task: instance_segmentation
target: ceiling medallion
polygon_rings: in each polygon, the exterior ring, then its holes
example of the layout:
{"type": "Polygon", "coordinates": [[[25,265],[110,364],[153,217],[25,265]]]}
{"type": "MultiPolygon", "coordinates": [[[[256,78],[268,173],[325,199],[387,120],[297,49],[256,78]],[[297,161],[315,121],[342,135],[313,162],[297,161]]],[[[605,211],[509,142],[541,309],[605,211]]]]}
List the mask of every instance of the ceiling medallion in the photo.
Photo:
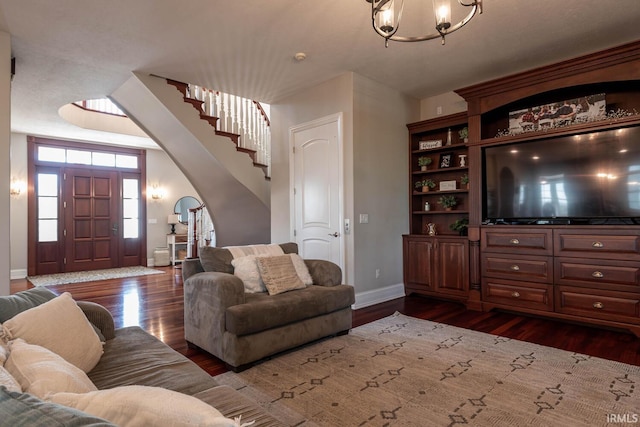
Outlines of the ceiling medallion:
{"type": "Polygon", "coordinates": [[[373,27],[377,34],[385,39],[385,47],[388,47],[389,40],[399,42],[416,42],[430,40],[437,38],[441,38],[443,46],[445,43],[445,36],[454,32],[461,28],[469,22],[475,16],[482,13],[482,0],[474,0],[470,3],[465,3],[461,0],[457,1],[462,6],[472,8],[467,16],[453,26],[451,23],[451,8],[449,0],[433,0],[435,20],[435,28],[436,32],[422,36],[408,37],[395,35],[399,28],[404,6],[404,0],[365,0],[371,4],[371,14],[373,27]]]}

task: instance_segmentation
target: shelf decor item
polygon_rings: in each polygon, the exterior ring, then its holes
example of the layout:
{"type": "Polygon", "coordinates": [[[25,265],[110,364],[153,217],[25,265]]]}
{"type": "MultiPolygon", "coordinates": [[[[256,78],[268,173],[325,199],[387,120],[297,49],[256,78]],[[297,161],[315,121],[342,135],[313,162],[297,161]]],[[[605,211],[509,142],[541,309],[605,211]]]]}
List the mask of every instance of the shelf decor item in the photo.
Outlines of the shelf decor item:
{"type": "Polygon", "coordinates": [[[461,178],[461,185],[465,186],[468,190],[469,186],[469,178],[468,174],[465,173],[461,178]]]}
{"type": "Polygon", "coordinates": [[[415,184],[415,188],[422,191],[423,192],[427,192],[432,188],[434,188],[436,184],[435,183],[432,179],[426,179],[418,181],[415,184]]]}
{"type": "Polygon", "coordinates": [[[432,161],[431,157],[423,156],[422,156],[418,158],[418,165],[421,169],[421,171],[426,171],[428,167],[432,162],[432,161]]]}
{"type": "Polygon", "coordinates": [[[462,139],[464,143],[467,143],[468,141],[468,127],[464,126],[458,133],[461,140],[462,139]]]}
{"type": "Polygon", "coordinates": [[[457,181],[453,180],[450,180],[446,181],[440,181],[439,184],[439,190],[442,191],[447,191],[456,190],[457,185],[457,181]]]}
{"type": "Polygon", "coordinates": [[[457,200],[455,196],[451,195],[444,195],[439,198],[439,199],[437,203],[442,206],[445,210],[449,211],[453,209],[457,204],[457,200]]]}
{"type": "Polygon", "coordinates": [[[448,168],[452,166],[452,161],[453,153],[444,153],[440,155],[439,167],[442,168],[448,168]]]}
{"type": "Polygon", "coordinates": [[[452,231],[456,231],[458,232],[460,236],[466,236],[468,233],[468,229],[469,219],[466,217],[458,219],[453,223],[448,226],[452,231]]]}
{"type": "Polygon", "coordinates": [[[419,150],[424,150],[442,147],[442,140],[426,140],[422,141],[419,141],[419,150]]]}

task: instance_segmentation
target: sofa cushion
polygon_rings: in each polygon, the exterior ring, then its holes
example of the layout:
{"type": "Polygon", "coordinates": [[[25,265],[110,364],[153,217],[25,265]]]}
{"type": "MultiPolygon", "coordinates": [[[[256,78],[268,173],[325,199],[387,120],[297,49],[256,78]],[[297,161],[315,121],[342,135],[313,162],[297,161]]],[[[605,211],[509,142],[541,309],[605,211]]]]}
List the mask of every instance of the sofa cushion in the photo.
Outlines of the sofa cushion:
{"type": "Polygon", "coordinates": [[[106,342],[104,355],[94,369],[87,374],[98,389],[104,389],[127,385],[145,385],[165,388],[191,395],[218,385],[213,378],[191,361],[139,327],[133,326],[116,330],[115,338],[106,342]]]}
{"type": "Polygon", "coordinates": [[[261,257],[256,258],[261,277],[268,291],[269,295],[275,295],[294,290],[305,288],[305,285],[299,277],[289,254],[281,256],[261,257]]]}
{"type": "Polygon", "coordinates": [[[232,306],[227,308],[225,315],[226,330],[238,336],[250,334],[336,311],[351,306],[355,301],[353,286],[343,285],[328,287],[312,285],[302,289],[275,295],[269,295],[265,293],[246,294],[246,303],[232,306]]]}
{"type": "Polygon", "coordinates": [[[53,403],[43,401],[34,396],[26,393],[12,392],[0,387],[0,418],[2,425],[17,427],[49,427],[54,426],[77,427],[106,427],[114,425],[102,419],[87,414],[77,410],[53,403]]]}
{"type": "Polygon", "coordinates": [[[42,287],[37,287],[31,289],[15,293],[14,295],[0,297],[0,323],[3,323],[10,319],[19,313],[35,307],[55,298],[57,295],[46,288],[42,287]]]}
{"type": "Polygon", "coordinates": [[[59,355],[86,373],[96,365],[102,354],[103,348],[99,337],[91,324],[72,298],[70,293],[66,292],[59,296],[38,306],[22,312],[7,321],[2,325],[10,332],[11,338],[21,338],[31,344],[43,346],[59,355]]]}
{"type": "Polygon", "coordinates": [[[233,420],[226,418],[214,407],[192,396],[157,387],[139,386],[127,386],[81,394],[71,393],[59,393],[51,396],[49,400],[55,403],[74,408],[105,419],[121,427],[140,427],[164,425],[177,427],[184,426],[209,426],[232,427],[236,425],[233,420]]]}
{"type": "Polygon", "coordinates": [[[44,399],[49,393],[64,392],[73,392],[82,393],[97,390],[84,372],[51,351],[43,347],[26,343],[21,338],[11,342],[11,352],[5,366],[9,372],[19,383],[23,391],[44,399]]]}

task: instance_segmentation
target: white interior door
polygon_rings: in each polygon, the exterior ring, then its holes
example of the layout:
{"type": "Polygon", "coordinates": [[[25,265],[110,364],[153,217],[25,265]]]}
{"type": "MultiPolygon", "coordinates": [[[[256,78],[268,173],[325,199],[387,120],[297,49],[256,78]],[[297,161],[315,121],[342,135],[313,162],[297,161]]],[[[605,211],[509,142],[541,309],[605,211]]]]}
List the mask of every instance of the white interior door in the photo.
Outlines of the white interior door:
{"type": "Polygon", "coordinates": [[[341,113],[292,128],[290,134],[293,151],[292,184],[293,182],[293,213],[294,223],[293,238],[298,244],[300,253],[304,258],[329,260],[339,265],[344,270],[343,251],[344,247],[342,221],[343,216],[342,185],[342,160],[341,113]]]}

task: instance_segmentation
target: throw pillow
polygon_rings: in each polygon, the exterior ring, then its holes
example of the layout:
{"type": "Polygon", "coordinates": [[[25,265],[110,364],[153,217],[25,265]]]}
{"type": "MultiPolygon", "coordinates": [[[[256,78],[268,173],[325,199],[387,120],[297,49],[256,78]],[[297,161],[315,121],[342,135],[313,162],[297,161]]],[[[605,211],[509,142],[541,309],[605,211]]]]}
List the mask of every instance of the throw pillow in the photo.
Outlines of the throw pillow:
{"type": "Polygon", "coordinates": [[[300,278],[304,284],[308,286],[313,284],[313,280],[308,268],[303,259],[299,255],[295,253],[288,254],[291,258],[295,269],[297,274],[300,278]]]}
{"type": "Polygon", "coordinates": [[[10,354],[5,366],[7,370],[18,382],[24,392],[30,393],[40,398],[45,398],[48,394],[62,392],[84,393],[98,390],[83,371],[66,361],[60,356],[41,346],[29,344],[20,338],[10,342],[10,354]]]}
{"type": "Polygon", "coordinates": [[[116,427],[104,420],[89,415],[77,410],[53,403],[43,401],[27,393],[16,392],[12,392],[0,387],[0,423],[5,426],[41,427],[64,426],[116,427]]]}
{"type": "Polygon", "coordinates": [[[245,292],[250,293],[266,292],[267,290],[264,283],[261,278],[256,260],[256,256],[251,255],[233,259],[231,262],[234,269],[233,274],[243,281],[245,292]]]}
{"type": "Polygon", "coordinates": [[[261,277],[270,295],[275,295],[292,290],[305,288],[305,285],[299,277],[293,264],[291,257],[287,255],[270,257],[262,257],[256,258],[261,277]]]}
{"type": "MultiPolygon", "coordinates": [[[[8,357],[10,352],[8,346],[8,345],[4,340],[0,339],[0,366],[3,366],[6,361],[8,357]]],[[[0,331],[2,331],[2,325],[0,325],[0,331]]]]}
{"type": "Polygon", "coordinates": [[[22,388],[14,377],[2,366],[0,366],[0,385],[6,388],[7,390],[12,391],[22,392],[22,388]]]}
{"type": "Polygon", "coordinates": [[[166,389],[155,387],[132,385],[97,391],[84,394],[66,393],[60,393],[50,396],[49,401],[80,410],[87,413],[107,420],[121,427],[142,427],[158,425],[175,426],[192,426],[196,425],[209,426],[237,426],[236,421],[224,417],[217,409],[194,397],[166,389]]]}
{"type": "Polygon", "coordinates": [[[25,291],[21,291],[9,296],[4,296],[0,297],[0,323],[3,323],[19,313],[44,303],[56,297],[57,295],[45,287],[36,287],[25,291]]]}
{"type": "Polygon", "coordinates": [[[89,372],[98,362],[103,352],[102,344],[98,336],[82,311],[77,305],[69,293],[65,293],[43,304],[20,313],[7,321],[3,325],[10,333],[12,338],[21,338],[29,343],[42,346],[61,356],[66,360],[85,372],[89,372]]]}

